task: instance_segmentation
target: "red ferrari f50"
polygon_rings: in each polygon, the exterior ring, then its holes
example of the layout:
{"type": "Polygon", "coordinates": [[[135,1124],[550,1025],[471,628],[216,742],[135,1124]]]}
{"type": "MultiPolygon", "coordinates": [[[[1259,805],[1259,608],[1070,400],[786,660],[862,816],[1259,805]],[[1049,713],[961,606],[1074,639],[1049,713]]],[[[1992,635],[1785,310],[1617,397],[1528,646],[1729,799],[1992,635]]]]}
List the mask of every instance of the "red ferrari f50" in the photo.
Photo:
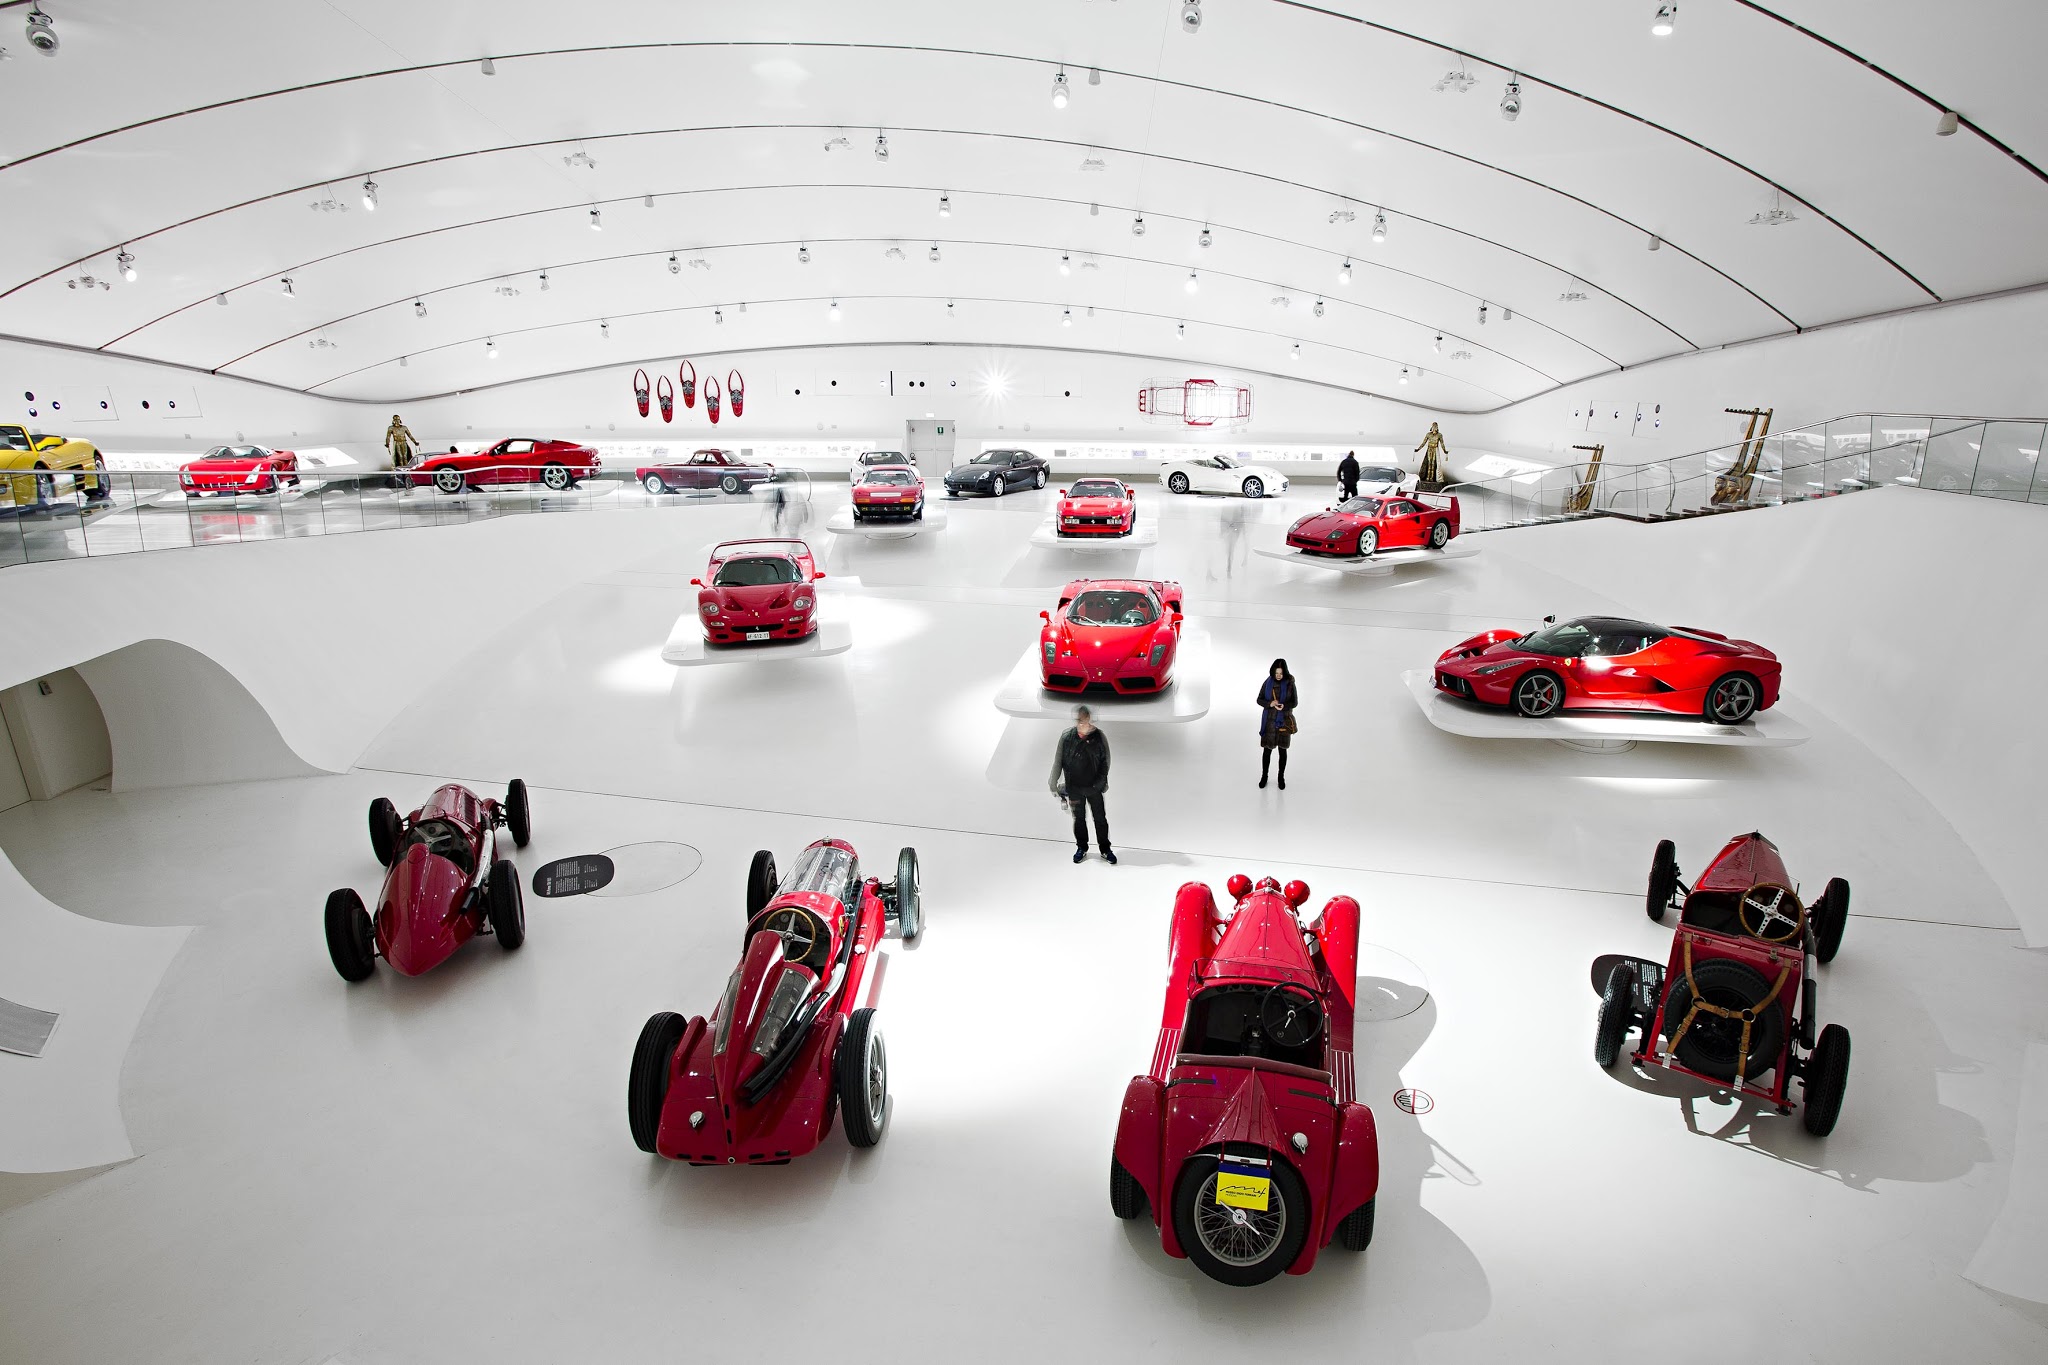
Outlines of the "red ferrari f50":
{"type": "Polygon", "coordinates": [[[719,644],[803,639],[818,628],[814,582],[826,576],[816,570],[812,552],[804,540],[792,538],[760,538],[721,543],[711,551],[704,579],[692,578],[691,584],[699,588],[699,611],[707,642],[719,644]]]}
{"type": "Polygon", "coordinates": [[[1569,710],[1607,710],[1693,716],[1724,724],[1736,724],[1777,703],[1781,673],[1778,657],[1760,645],[1692,627],[1669,628],[1621,618],[1587,617],[1559,622],[1549,616],[1537,631],[1494,630],[1469,638],[1439,656],[1434,675],[1436,689],[1471,701],[1512,708],[1522,716],[1545,717],[1569,710]]]}

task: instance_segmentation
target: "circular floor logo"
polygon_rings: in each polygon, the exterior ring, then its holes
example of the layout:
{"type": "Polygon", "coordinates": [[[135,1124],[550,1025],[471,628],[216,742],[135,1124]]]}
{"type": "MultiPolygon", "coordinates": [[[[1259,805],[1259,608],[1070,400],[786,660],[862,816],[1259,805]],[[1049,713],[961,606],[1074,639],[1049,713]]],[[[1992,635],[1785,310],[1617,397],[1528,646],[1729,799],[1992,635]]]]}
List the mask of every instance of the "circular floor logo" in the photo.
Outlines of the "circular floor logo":
{"type": "Polygon", "coordinates": [[[1397,1108],[1406,1113],[1417,1116],[1429,1113],[1436,1106],[1433,1098],[1425,1091],[1410,1088],[1397,1091],[1392,1098],[1397,1108]]]}

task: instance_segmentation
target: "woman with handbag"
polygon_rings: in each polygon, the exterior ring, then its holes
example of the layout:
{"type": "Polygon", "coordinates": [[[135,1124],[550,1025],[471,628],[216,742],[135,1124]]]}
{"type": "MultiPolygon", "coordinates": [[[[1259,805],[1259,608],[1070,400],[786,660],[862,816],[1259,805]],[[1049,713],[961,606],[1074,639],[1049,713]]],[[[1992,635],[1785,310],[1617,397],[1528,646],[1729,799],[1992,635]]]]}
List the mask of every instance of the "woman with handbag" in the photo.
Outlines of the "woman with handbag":
{"type": "Polygon", "coordinates": [[[1289,740],[1296,731],[1295,709],[1298,704],[1298,689],[1284,659],[1275,659],[1258,693],[1257,701],[1261,709],[1260,737],[1262,752],[1260,788],[1266,788],[1273,751],[1279,751],[1278,787],[1283,791],[1286,787],[1286,771],[1289,740]]]}

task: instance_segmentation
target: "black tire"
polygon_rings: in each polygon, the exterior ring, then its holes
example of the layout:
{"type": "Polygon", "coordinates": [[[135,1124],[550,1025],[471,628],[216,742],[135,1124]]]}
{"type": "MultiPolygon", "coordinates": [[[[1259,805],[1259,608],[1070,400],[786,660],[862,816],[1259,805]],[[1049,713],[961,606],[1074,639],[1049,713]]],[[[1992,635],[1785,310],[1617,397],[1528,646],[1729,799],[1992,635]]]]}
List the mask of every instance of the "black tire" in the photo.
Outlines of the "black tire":
{"type": "Polygon", "coordinates": [[[628,1101],[629,1122],[635,1143],[643,1152],[655,1153],[660,1116],[667,1092],[671,1060],[688,1024],[680,1014],[661,1011],[648,1019],[637,1042],[629,1074],[628,1101]]]}
{"type": "Polygon", "coordinates": [[[1564,682],[1557,674],[1543,669],[1534,669],[1523,675],[1515,684],[1511,696],[1513,708],[1520,715],[1531,718],[1542,718],[1558,714],[1562,711],[1565,692],[1564,682]]]}
{"type": "MultiPolygon", "coordinates": [[[[1677,1060],[1695,1072],[1726,1081],[1734,1080],[1742,1022],[1701,1011],[1676,1046],[1677,1060]]],[[[1772,982],[1754,968],[1729,958],[1695,961],[1692,976],[1706,1002],[1731,1009],[1753,1009],[1770,994],[1772,982]]],[[[1743,1075],[1750,1080],[1777,1065],[1784,1045],[1786,992],[1794,988],[1790,980],[1768,1009],[1757,1014],[1751,1027],[1750,1048],[1743,1075]]],[[[1682,969],[1671,977],[1664,1007],[1664,1022],[1667,1033],[1675,1034],[1685,1020],[1694,998],[1682,969]]]]}
{"type": "Polygon", "coordinates": [[[1041,468],[1035,471],[1033,486],[1035,490],[1042,490],[1046,485],[1047,479],[1047,475],[1045,470],[1041,468]]]}
{"type": "Polygon", "coordinates": [[[1439,520],[1433,526],[1430,533],[1428,542],[1431,548],[1441,550],[1445,547],[1450,537],[1449,521],[1439,520]]]}
{"type": "Polygon", "coordinates": [[[1339,1222],[1336,1240],[1343,1249],[1356,1252],[1365,1251],[1369,1246],[1373,1235],[1376,1199],[1367,1202],[1347,1215],[1339,1222]]]}
{"type": "Polygon", "coordinates": [[[1371,527],[1361,528],[1355,553],[1360,557],[1367,557],[1376,552],[1378,545],[1378,533],[1376,529],[1371,527]]]}
{"type": "Polygon", "coordinates": [[[1831,878],[1822,895],[1809,912],[1815,928],[1817,961],[1824,964],[1831,962],[1837,954],[1845,931],[1850,899],[1850,885],[1844,878],[1831,878]]]}
{"type": "Polygon", "coordinates": [[[1263,481],[1256,477],[1249,477],[1243,482],[1242,489],[1243,493],[1246,498],[1255,500],[1262,499],[1264,495],[1264,488],[1263,481]]]}
{"type": "Polygon", "coordinates": [[[1128,1221],[1140,1216],[1147,1211],[1147,1201],[1143,1188],[1118,1160],[1112,1157],[1110,1176],[1110,1202],[1113,1214],[1119,1219],[1128,1221]]]}
{"type": "Polygon", "coordinates": [[[879,1140],[887,1121],[888,1107],[886,1053],[880,1029],[874,1024],[875,1009],[865,1007],[854,1010],[839,1043],[834,1065],[836,1087],[845,1133],[850,1144],[857,1148],[872,1148],[879,1140]]]}
{"type": "Polygon", "coordinates": [[[451,495],[465,491],[466,479],[460,470],[450,467],[445,467],[433,471],[433,480],[435,488],[441,493],[451,495]]]}
{"type": "Polygon", "coordinates": [[[402,823],[393,803],[388,798],[378,797],[370,804],[368,816],[369,833],[374,855],[382,866],[389,867],[392,862],[402,823]]]}
{"type": "Polygon", "coordinates": [[[325,934],[332,962],[340,977],[352,983],[364,980],[374,972],[375,956],[374,927],[358,893],[351,889],[340,889],[331,893],[325,905],[325,934]]]}
{"type": "Polygon", "coordinates": [[[998,472],[993,481],[993,496],[1004,496],[1009,490],[1009,480],[1007,472],[998,472]]]}
{"type": "Polygon", "coordinates": [[[94,457],[93,466],[94,471],[93,488],[86,493],[87,501],[103,501],[111,496],[111,487],[106,474],[106,464],[103,456],[96,453],[94,457]]]}
{"type": "Polygon", "coordinates": [[[551,463],[544,466],[541,472],[541,481],[544,487],[556,492],[567,490],[574,482],[573,476],[566,466],[551,463]]]}
{"type": "Polygon", "coordinates": [[[1653,922],[1663,922],[1678,883],[1679,871],[1675,855],[1675,841],[1666,839],[1659,841],[1654,852],[1646,889],[1645,904],[1646,913],[1653,922]]]}
{"type": "Polygon", "coordinates": [[[756,851],[751,863],[746,884],[746,917],[750,923],[774,896],[779,880],[774,856],[770,850],[756,851]]]}
{"type": "Polygon", "coordinates": [[[501,859],[493,865],[486,882],[487,911],[490,925],[502,949],[509,951],[518,949],[524,941],[523,895],[517,866],[510,859],[501,859]]]}
{"type": "Polygon", "coordinates": [[[1851,1046],[1848,1031],[1839,1025],[1831,1023],[1821,1031],[1816,1047],[1804,1063],[1802,1123],[1808,1133],[1820,1137],[1828,1136],[1836,1125],[1845,1093],[1850,1063],[1851,1046]]]}
{"type": "MultiPolygon", "coordinates": [[[[34,480],[36,506],[46,506],[54,501],[56,496],[54,474],[38,473],[34,480]]],[[[37,465],[37,469],[47,469],[45,465],[37,465]]]]}
{"type": "Polygon", "coordinates": [[[523,849],[529,845],[531,832],[529,800],[526,785],[522,779],[515,778],[510,781],[505,804],[506,825],[513,837],[516,847],[523,849]]]}
{"type": "Polygon", "coordinates": [[[1636,971],[1626,964],[1618,964],[1611,970],[1604,990],[1597,1018],[1593,1058],[1602,1070],[1611,1068],[1619,1057],[1624,1039],[1632,1021],[1632,997],[1636,983],[1636,971]]]}
{"type": "Polygon", "coordinates": [[[721,480],[721,490],[728,495],[736,495],[743,491],[743,485],[741,480],[737,475],[727,474],[721,480]]]}
{"type": "Polygon", "coordinates": [[[896,879],[896,899],[901,938],[906,942],[915,942],[922,933],[921,876],[917,854],[913,847],[904,847],[899,852],[896,879]]]}
{"type": "Polygon", "coordinates": [[[1186,495],[1190,490],[1190,482],[1185,473],[1176,471],[1168,477],[1167,486],[1168,490],[1177,495],[1186,495]]]}
{"type": "Polygon", "coordinates": [[[1276,1204],[1280,1212],[1276,1234],[1261,1253],[1236,1262],[1222,1259],[1202,1240],[1197,1223],[1198,1204],[1210,1189],[1218,1164],[1217,1154],[1204,1152],[1190,1157],[1182,1166],[1172,1195],[1174,1224],[1181,1246],[1195,1266],[1210,1278],[1227,1285],[1246,1287],[1262,1283],[1282,1273],[1298,1256],[1308,1236],[1310,1211],[1305,1186],[1291,1166],[1274,1154],[1269,1213],[1276,1204]]]}
{"type": "Polygon", "coordinates": [[[665,481],[657,474],[650,473],[642,481],[642,486],[648,494],[657,496],[666,494],[670,491],[665,481]]]}
{"type": "Polygon", "coordinates": [[[1703,715],[1706,720],[1722,724],[1738,724],[1752,718],[1761,700],[1761,689],[1756,677],[1747,673],[1737,672],[1720,677],[1708,690],[1703,707],[1703,715]]]}

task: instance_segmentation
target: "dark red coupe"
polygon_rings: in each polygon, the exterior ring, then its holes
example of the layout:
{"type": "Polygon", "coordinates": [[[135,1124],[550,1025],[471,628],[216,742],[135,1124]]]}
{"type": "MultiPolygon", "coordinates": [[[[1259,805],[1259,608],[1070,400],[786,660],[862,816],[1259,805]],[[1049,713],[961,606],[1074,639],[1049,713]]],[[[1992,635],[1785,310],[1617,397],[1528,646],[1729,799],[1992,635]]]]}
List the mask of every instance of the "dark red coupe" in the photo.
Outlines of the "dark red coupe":
{"type": "Polygon", "coordinates": [[[466,454],[459,452],[425,456],[410,473],[414,487],[431,486],[448,495],[483,486],[539,483],[552,491],[562,491],[599,472],[602,464],[596,451],[588,446],[565,440],[530,438],[505,439],[483,450],[466,454]]]}
{"type": "Polygon", "coordinates": [[[651,494],[664,494],[686,489],[717,489],[728,494],[738,494],[776,477],[773,464],[752,464],[732,451],[718,448],[696,449],[685,462],[656,464],[635,468],[635,479],[651,494]]]}
{"type": "Polygon", "coordinates": [[[514,778],[503,802],[481,797],[460,785],[448,784],[436,789],[421,808],[401,818],[390,800],[379,797],[369,807],[369,832],[374,855],[387,868],[374,919],[353,888],[331,892],[325,907],[325,934],[333,966],[346,981],[367,979],[380,956],[402,975],[417,976],[439,965],[477,933],[490,931],[505,950],[517,949],[524,938],[523,898],[517,866],[509,859],[499,859],[498,829],[507,828],[518,848],[530,842],[530,818],[525,782],[514,778]]]}
{"type": "Polygon", "coordinates": [[[1549,616],[1536,631],[1492,630],[1467,639],[1441,655],[1433,672],[1437,690],[1472,701],[1511,708],[1525,717],[1547,717],[1569,711],[1617,711],[1697,717],[1723,724],[1742,723],[1778,701],[1781,669],[1778,657],[1762,646],[1693,627],[1666,627],[1622,618],[1586,617],[1562,621],[1549,616]]]}
{"type": "Polygon", "coordinates": [[[1056,516],[1056,534],[1063,538],[1127,537],[1134,531],[1136,515],[1135,492],[1131,486],[1113,478],[1087,478],[1076,481],[1071,488],[1061,491],[1056,516]]]}
{"type": "Polygon", "coordinates": [[[1351,498],[1335,507],[1299,518],[1289,529],[1285,543],[1303,553],[1346,558],[1368,556],[1381,549],[1442,548],[1461,531],[1461,514],[1456,497],[1404,493],[1392,495],[1370,495],[1351,498]]]}
{"type": "Polygon", "coordinates": [[[181,466],[179,473],[180,488],[188,495],[253,493],[269,494],[286,485],[295,487],[300,483],[296,452],[270,449],[254,445],[215,446],[196,460],[181,466]]]}
{"type": "Polygon", "coordinates": [[[1061,589],[1057,613],[1041,612],[1040,662],[1043,687],[1055,692],[1080,693],[1096,687],[1124,695],[1162,692],[1172,681],[1183,624],[1181,586],[1174,582],[1142,580],[1076,580],[1061,589]]]}
{"type": "Polygon", "coordinates": [[[818,628],[814,582],[826,576],[816,570],[812,551],[804,540],[792,538],[758,538],[721,543],[712,549],[704,578],[691,578],[690,583],[699,588],[699,610],[707,642],[717,644],[803,639],[818,628]]]}

